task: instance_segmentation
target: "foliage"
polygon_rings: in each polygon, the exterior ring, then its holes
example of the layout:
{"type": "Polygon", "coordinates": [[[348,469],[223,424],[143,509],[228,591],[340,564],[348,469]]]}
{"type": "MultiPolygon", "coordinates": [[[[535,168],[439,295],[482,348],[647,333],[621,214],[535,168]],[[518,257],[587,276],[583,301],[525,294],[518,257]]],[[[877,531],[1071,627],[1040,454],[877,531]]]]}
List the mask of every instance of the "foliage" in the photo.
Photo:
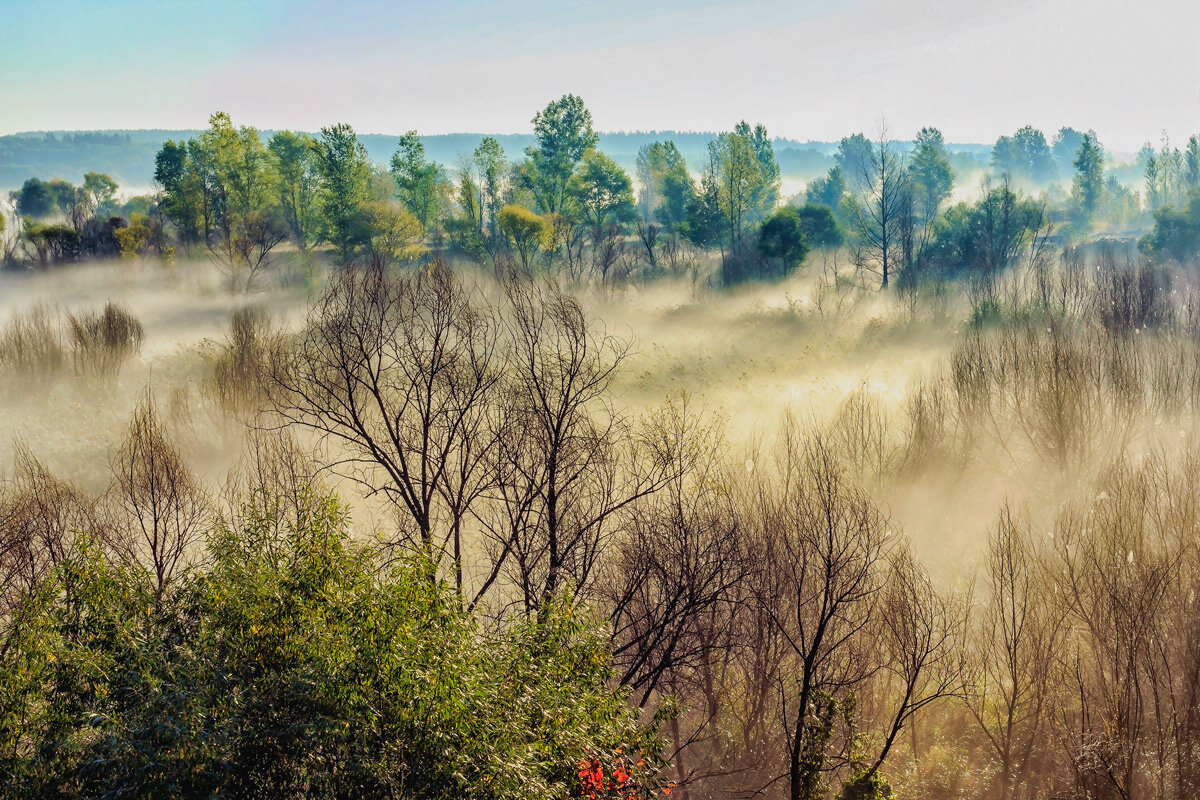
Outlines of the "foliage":
{"type": "Polygon", "coordinates": [[[1072,188],[1072,197],[1075,202],[1081,224],[1086,225],[1091,219],[1099,204],[1103,194],[1104,155],[1093,132],[1089,131],[1083,138],[1074,159],[1075,175],[1072,188]]]}
{"type": "Polygon", "coordinates": [[[571,198],[577,205],[584,219],[596,232],[610,225],[622,225],[633,221],[636,216],[636,210],[631,182],[628,174],[609,157],[595,150],[591,150],[584,154],[581,165],[569,181],[568,192],[571,198]]]}
{"type": "Polygon", "coordinates": [[[1154,226],[1151,232],[1138,241],[1140,249],[1161,259],[1172,259],[1181,263],[1187,263],[1200,255],[1200,193],[1193,192],[1182,209],[1166,205],[1154,212],[1154,226]]]}
{"type": "Polygon", "coordinates": [[[799,266],[809,251],[809,244],[798,211],[790,206],[785,206],[764,221],[759,231],[758,250],[765,259],[778,265],[772,272],[777,277],[785,276],[799,266]]]}
{"type": "Polygon", "coordinates": [[[224,796],[366,798],[389,797],[566,798],[576,791],[580,760],[591,753],[636,753],[644,762],[643,784],[649,786],[662,763],[657,738],[611,688],[605,638],[569,600],[557,601],[538,622],[516,622],[493,633],[481,630],[419,555],[379,568],[372,551],[350,544],[345,510],[330,497],[308,497],[294,522],[279,524],[266,497],[251,498],[236,521],[218,524],[209,535],[204,567],[184,575],[173,592],[157,601],[144,569],[110,563],[92,540],[21,607],[0,648],[0,765],[8,779],[4,796],[224,796]]]}
{"type": "Polygon", "coordinates": [[[526,186],[533,194],[540,211],[551,213],[560,212],[566,199],[568,182],[585,153],[594,148],[598,140],[592,126],[592,117],[579,96],[569,94],[551,102],[532,119],[537,144],[526,150],[527,159],[524,180],[526,186]]]}
{"type": "Polygon", "coordinates": [[[636,163],[639,188],[639,201],[643,218],[656,221],[670,229],[678,230],[688,221],[688,207],[695,197],[695,188],[686,163],[674,142],[668,141],[646,145],[639,150],[636,163]]]}
{"type": "Polygon", "coordinates": [[[365,240],[362,207],[368,199],[369,167],[366,150],[358,140],[352,127],[344,123],[322,129],[316,147],[318,173],[320,177],[318,201],[323,217],[323,238],[333,244],[340,259],[345,262],[351,257],[355,248],[365,240]]]}
{"type": "Polygon", "coordinates": [[[537,253],[550,244],[551,229],[546,219],[524,207],[510,204],[501,208],[498,214],[499,227],[520,256],[523,267],[528,269],[537,253]]]}
{"type": "Polygon", "coordinates": [[[425,149],[414,129],[403,136],[391,160],[391,173],[395,181],[397,196],[401,203],[420,223],[423,228],[427,228],[438,219],[441,196],[440,185],[443,181],[441,165],[426,159],[425,149]]]}

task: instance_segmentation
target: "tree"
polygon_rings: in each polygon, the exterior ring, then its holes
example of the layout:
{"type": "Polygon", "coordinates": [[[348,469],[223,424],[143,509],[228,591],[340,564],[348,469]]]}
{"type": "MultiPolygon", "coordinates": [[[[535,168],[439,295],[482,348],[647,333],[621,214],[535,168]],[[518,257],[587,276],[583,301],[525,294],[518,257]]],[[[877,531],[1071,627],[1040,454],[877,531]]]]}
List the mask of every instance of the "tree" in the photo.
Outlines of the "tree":
{"type": "Polygon", "coordinates": [[[117,539],[118,550],[129,563],[144,565],[151,577],[155,597],[160,598],[180,570],[188,565],[192,549],[199,541],[209,519],[208,498],[167,434],[151,396],[147,394],[135,410],[126,439],[112,460],[113,484],[112,493],[125,514],[128,526],[117,539]]]}
{"type": "Polygon", "coordinates": [[[1184,169],[1184,184],[1188,191],[1194,190],[1200,186],[1200,137],[1194,135],[1189,138],[1185,152],[1184,169]]]}
{"type": "Polygon", "coordinates": [[[798,211],[790,206],[785,206],[764,221],[759,232],[758,251],[766,260],[775,262],[780,266],[772,272],[778,277],[786,276],[802,263],[809,250],[809,244],[798,211]]]}
{"type": "Polygon", "coordinates": [[[1038,558],[1029,537],[1028,524],[1005,507],[990,537],[984,576],[987,594],[976,630],[976,653],[972,663],[973,691],[966,696],[967,705],[994,752],[999,766],[1000,800],[1008,800],[1027,776],[1040,744],[1045,742],[1047,724],[1052,712],[1054,665],[1063,643],[1062,614],[1049,599],[1038,577],[1038,558]]]}
{"type": "Polygon", "coordinates": [[[19,191],[12,192],[10,196],[14,199],[16,214],[33,219],[41,219],[49,216],[55,209],[55,200],[46,184],[36,178],[30,178],[24,183],[19,191]]]}
{"type": "Polygon", "coordinates": [[[829,208],[835,213],[839,211],[847,189],[845,175],[840,166],[834,165],[826,174],[811,181],[806,187],[805,197],[808,204],[823,205],[829,208]]]}
{"type": "Polygon", "coordinates": [[[497,216],[501,207],[501,192],[506,163],[504,150],[495,138],[485,136],[471,157],[479,173],[481,195],[480,206],[481,214],[487,218],[490,240],[495,240],[497,232],[497,216]]]}
{"type": "Polygon", "coordinates": [[[420,222],[427,229],[438,219],[441,198],[440,187],[442,169],[440,165],[426,159],[424,146],[415,130],[407,133],[401,138],[398,149],[391,158],[391,173],[395,181],[397,198],[420,222]]]}
{"type": "Polygon", "coordinates": [[[279,203],[292,238],[299,250],[304,251],[316,240],[319,223],[317,200],[319,181],[316,159],[316,143],[308,134],[279,131],[271,139],[267,147],[274,161],[277,174],[279,203]]]}
{"type": "Polygon", "coordinates": [[[85,173],[83,184],[81,188],[89,214],[108,216],[114,215],[117,210],[115,199],[118,185],[107,173],[94,172],[85,173]]]}
{"type": "Polygon", "coordinates": [[[599,232],[611,225],[624,225],[636,219],[636,208],[630,179],[627,173],[609,157],[595,150],[590,150],[585,154],[579,167],[571,178],[568,189],[571,199],[577,203],[585,221],[592,226],[594,238],[599,239],[599,232]]]}
{"type": "Polygon", "coordinates": [[[550,103],[532,119],[536,144],[525,151],[528,158],[525,180],[528,189],[532,192],[541,211],[549,213],[561,212],[566,195],[568,182],[585,153],[597,145],[598,137],[592,129],[592,117],[580,97],[569,94],[550,103]]]}
{"type": "Polygon", "coordinates": [[[1008,174],[1014,178],[1040,183],[1050,180],[1055,176],[1056,168],[1051,151],[1042,132],[1028,125],[1015,132],[1011,137],[1003,136],[998,139],[993,149],[992,156],[993,167],[1003,174],[1008,174]]]}
{"type": "Polygon", "coordinates": [[[840,140],[838,149],[835,155],[836,166],[847,180],[856,180],[863,172],[869,168],[873,158],[874,144],[861,133],[857,133],[840,140]]]}
{"type": "Polygon", "coordinates": [[[500,209],[498,216],[499,227],[513,247],[517,249],[523,268],[528,271],[536,254],[546,247],[550,243],[551,230],[546,220],[528,209],[518,205],[507,205],[500,209]]]}
{"type": "Polygon", "coordinates": [[[353,539],[346,510],[334,496],[304,495],[295,520],[279,524],[270,499],[247,498],[235,517],[208,529],[201,569],[180,579],[168,602],[156,602],[146,570],[110,564],[92,542],[64,563],[55,579],[19,608],[20,623],[0,633],[0,759],[9,796],[276,797],[346,798],[467,797],[482,799],[587,797],[588,787],[597,787],[596,798],[650,797],[664,785],[658,774],[667,767],[654,719],[643,723],[617,690],[606,638],[585,610],[556,603],[538,626],[506,614],[497,625],[461,610],[449,585],[428,581],[429,564],[418,556],[395,557],[353,539]]]}
{"type": "Polygon", "coordinates": [[[751,215],[757,211],[756,201],[763,193],[761,168],[753,139],[737,131],[724,133],[708,144],[709,162],[713,166],[716,189],[716,198],[725,222],[725,238],[732,252],[738,250],[751,215]]]}
{"type": "Polygon", "coordinates": [[[503,390],[505,416],[497,446],[495,495],[488,517],[482,521],[492,542],[493,563],[508,574],[527,616],[543,617],[551,600],[571,585],[577,598],[585,600],[593,589],[602,557],[617,527],[617,517],[633,503],[655,491],[667,477],[659,466],[670,461],[657,451],[644,461],[638,459],[622,416],[608,402],[609,391],[628,352],[628,345],[590,318],[575,298],[546,282],[518,277],[505,283],[504,319],[512,353],[503,390]]]}
{"type": "Polygon", "coordinates": [[[808,203],[797,210],[798,221],[806,243],[812,247],[838,247],[844,242],[844,236],[831,209],[825,205],[808,203]]]}
{"type": "Polygon", "coordinates": [[[1072,194],[1084,225],[1090,221],[1098,207],[1103,193],[1104,155],[1093,131],[1089,131],[1083,138],[1074,159],[1075,176],[1073,181],[1072,194]]]}
{"type": "Polygon", "coordinates": [[[917,224],[923,227],[931,224],[953,188],[954,175],[944,143],[941,131],[935,128],[922,128],[918,133],[909,163],[910,189],[913,195],[913,208],[917,224]]]}
{"type": "Polygon", "coordinates": [[[160,188],[160,205],[166,218],[173,222],[183,243],[187,246],[200,240],[202,235],[206,237],[210,218],[208,196],[204,184],[204,175],[195,163],[192,151],[187,141],[167,140],[156,155],[154,179],[160,188]]]}
{"type": "Polygon", "coordinates": [[[341,260],[345,262],[351,258],[356,247],[364,241],[362,205],[369,199],[368,184],[370,172],[366,150],[358,140],[352,127],[344,123],[322,129],[315,149],[317,170],[320,180],[317,198],[322,214],[323,237],[334,245],[341,260]]]}
{"type": "Polygon", "coordinates": [[[642,146],[637,157],[637,174],[639,186],[639,204],[644,219],[656,221],[672,230],[678,230],[688,219],[687,209],[695,194],[695,188],[685,160],[674,143],[668,141],[642,146]]]}
{"type": "Polygon", "coordinates": [[[858,192],[863,201],[857,215],[856,226],[870,256],[878,265],[882,288],[886,289],[901,258],[905,223],[911,221],[911,215],[905,212],[911,209],[908,171],[904,158],[895,144],[889,137],[885,126],[881,126],[878,140],[859,162],[860,172],[856,175],[858,192]]]}
{"type": "Polygon", "coordinates": [[[1059,173],[1063,175],[1070,174],[1073,170],[1073,161],[1085,135],[1071,127],[1061,127],[1057,133],[1052,143],[1052,150],[1053,156],[1057,163],[1059,173]]]}
{"type": "Polygon", "coordinates": [[[448,558],[460,596],[464,589],[463,525],[480,493],[495,480],[485,465],[491,454],[488,408],[499,379],[502,361],[496,320],[465,285],[440,263],[427,271],[392,272],[375,260],[367,268],[339,270],[316,304],[298,344],[280,360],[272,375],[277,411],[290,422],[302,425],[343,448],[330,456],[333,470],[392,501],[401,518],[400,542],[414,547],[439,568],[448,558]]]}
{"type": "Polygon", "coordinates": [[[750,221],[762,221],[774,211],[779,202],[780,170],[774,154],[773,146],[765,128],[762,124],[758,124],[751,130],[749,124],[742,120],[735,128],[735,133],[749,141],[754,151],[758,166],[758,176],[752,191],[750,221]]]}

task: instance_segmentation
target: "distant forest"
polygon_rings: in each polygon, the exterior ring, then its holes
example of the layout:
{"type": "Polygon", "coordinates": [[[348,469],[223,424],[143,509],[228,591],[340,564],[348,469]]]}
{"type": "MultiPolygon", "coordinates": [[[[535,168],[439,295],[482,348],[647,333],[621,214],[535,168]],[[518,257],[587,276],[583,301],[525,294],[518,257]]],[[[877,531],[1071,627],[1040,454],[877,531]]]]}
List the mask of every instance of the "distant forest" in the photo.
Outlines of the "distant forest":
{"type": "MultiPolygon", "coordinates": [[[[16,189],[31,177],[76,180],[86,172],[93,170],[111,175],[123,187],[147,187],[152,180],[155,154],[168,139],[184,140],[199,135],[202,131],[157,129],[104,131],[36,131],[0,136],[0,190],[16,189]]],[[[639,149],[663,138],[672,139],[693,170],[699,171],[707,156],[707,145],[720,134],[712,132],[645,131],[599,134],[599,147],[625,170],[633,171],[639,149]]],[[[839,142],[800,141],[775,137],[772,142],[783,178],[805,181],[822,175],[834,164],[839,142]]],[[[421,136],[428,157],[443,164],[452,165],[475,150],[486,135],[479,132],[421,136]]],[[[358,138],[373,161],[387,164],[402,134],[360,134],[358,138]]],[[[972,160],[981,168],[988,164],[992,145],[948,144],[948,148],[960,172],[970,168],[972,160]]],[[[519,152],[536,143],[533,134],[504,134],[492,136],[507,152],[519,152]]],[[[261,133],[268,139],[275,131],[265,130],[261,133]]]]}

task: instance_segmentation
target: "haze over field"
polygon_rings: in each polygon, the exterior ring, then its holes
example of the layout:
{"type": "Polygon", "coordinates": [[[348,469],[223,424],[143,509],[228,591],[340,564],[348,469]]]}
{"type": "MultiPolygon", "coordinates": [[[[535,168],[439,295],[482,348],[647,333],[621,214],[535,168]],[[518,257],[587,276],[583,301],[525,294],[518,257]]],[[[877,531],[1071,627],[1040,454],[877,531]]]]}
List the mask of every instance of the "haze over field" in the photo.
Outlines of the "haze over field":
{"type": "Polygon", "coordinates": [[[1191,800],[1200,795],[1200,242],[1200,10],[1187,4],[887,2],[437,3],[71,3],[0,3],[0,390],[0,799],[152,797],[546,800],[1191,800]]]}

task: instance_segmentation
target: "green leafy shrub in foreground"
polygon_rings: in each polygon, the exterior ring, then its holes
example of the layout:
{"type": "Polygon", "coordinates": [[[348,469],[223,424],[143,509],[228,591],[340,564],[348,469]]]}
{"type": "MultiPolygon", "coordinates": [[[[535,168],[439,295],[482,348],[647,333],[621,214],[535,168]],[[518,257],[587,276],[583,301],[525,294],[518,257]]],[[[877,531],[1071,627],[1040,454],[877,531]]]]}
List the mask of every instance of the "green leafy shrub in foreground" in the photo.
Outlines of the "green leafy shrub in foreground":
{"type": "Polygon", "coordinates": [[[305,797],[554,798],[579,793],[579,760],[584,753],[632,751],[659,765],[658,738],[610,687],[611,671],[604,637],[566,600],[545,610],[536,621],[512,620],[489,634],[461,609],[457,596],[416,556],[380,571],[373,553],[348,542],[346,511],[331,498],[312,499],[295,522],[282,523],[260,502],[251,503],[238,527],[219,526],[211,533],[203,563],[157,603],[148,574],[105,560],[97,546],[88,546],[6,622],[0,647],[0,784],[5,797],[305,797]]]}

